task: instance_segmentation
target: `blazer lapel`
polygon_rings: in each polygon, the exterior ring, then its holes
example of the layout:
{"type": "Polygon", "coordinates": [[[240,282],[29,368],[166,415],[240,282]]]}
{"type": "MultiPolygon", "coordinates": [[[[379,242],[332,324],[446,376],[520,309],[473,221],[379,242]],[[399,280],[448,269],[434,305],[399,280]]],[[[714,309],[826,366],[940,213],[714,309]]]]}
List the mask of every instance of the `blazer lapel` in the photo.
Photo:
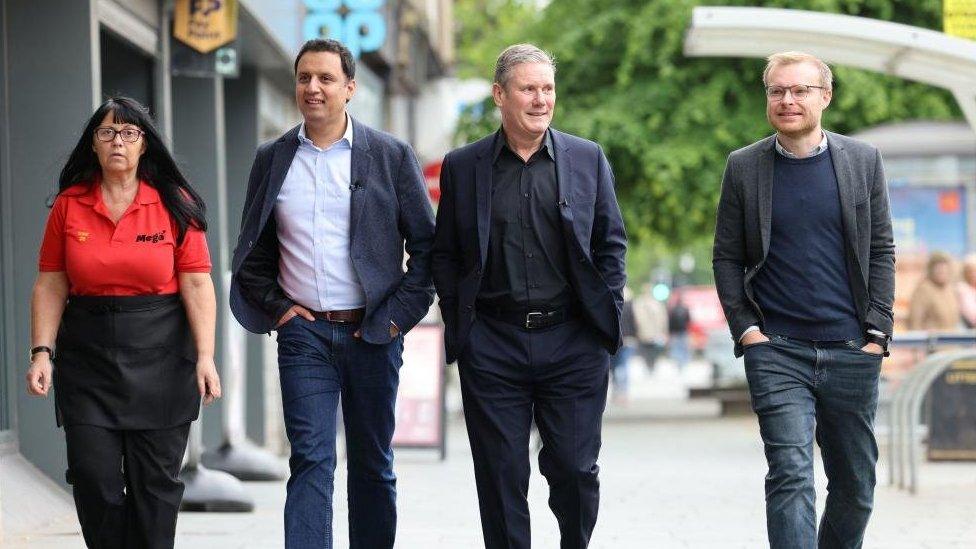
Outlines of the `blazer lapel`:
{"type": "Polygon", "coordinates": [[[363,217],[366,200],[367,184],[370,178],[373,161],[365,128],[350,116],[350,120],[353,125],[353,142],[351,156],[351,167],[350,171],[351,189],[350,234],[350,242],[355,242],[358,226],[363,217]]]}
{"type": "MultiPolygon", "coordinates": [[[[494,140],[486,140],[486,143],[477,157],[475,168],[476,213],[481,266],[485,266],[487,258],[487,252],[490,228],[491,210],[491,194],[492,180],[491,171],[493,159],[492,154],[494,140]]],[[[495,140],[499,138],[496,134],[495,140]]]]}
{"type": "Polygon", "coordinates": [[[849,249],[856,250],[857,234],[857,226],[855,218],[855,204],[853,171],[848,154],[841,143],[834,139],[827,132],[828,144],[828,150],[831,156],[837,181],[840,200],[842,219],[845,236],[849,249]]]}
{"type": "Polygon", "coordinates": [[[558,203],[559,211],[564,223],[564,232],[568,231],[568,234],[572,234],[575,241],[581,248],[583,240],[577,232],[578,228],[575,223],[572,208],[578,202],[573,199],[573,190],[579,191],[571,184],[575,180],[573,174],[574,170],[573,159],[568,146],[559,132],[550,128],[550,132],[555,153],[556,174],[558,193],[558,203]]]}
{"type": "Polygon", "coordinates": [[[270,170],[269,182],[264,199],[259,227],[263,228],[269,217],[288,171],[294,158],[299,144],[298,139],[299,125],[288,132],[276,143],[270,170]]]}
{"type": "Polygon", "coordinates": [[[763,251],[763,259],[767,256],[770,244],[772,205],[772,192],[774,171],[775,137],[774,135],[762,149],[758,158],[757,177],[760,233],[763,251]]]}

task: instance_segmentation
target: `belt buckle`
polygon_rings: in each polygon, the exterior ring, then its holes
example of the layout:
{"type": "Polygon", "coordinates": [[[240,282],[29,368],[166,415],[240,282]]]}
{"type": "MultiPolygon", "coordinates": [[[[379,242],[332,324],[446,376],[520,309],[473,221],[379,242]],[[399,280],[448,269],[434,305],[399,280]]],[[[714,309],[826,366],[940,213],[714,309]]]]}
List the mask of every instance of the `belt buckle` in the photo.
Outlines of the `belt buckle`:
{"type": "Polygon", "coordinates": [[[525,323],[525,328],[530,329],[534,328],[539,326],[534,325],[534,321],[542,320],[546,318],[548,314],[538,311],[533,311],[526,314],[525,323]]]}

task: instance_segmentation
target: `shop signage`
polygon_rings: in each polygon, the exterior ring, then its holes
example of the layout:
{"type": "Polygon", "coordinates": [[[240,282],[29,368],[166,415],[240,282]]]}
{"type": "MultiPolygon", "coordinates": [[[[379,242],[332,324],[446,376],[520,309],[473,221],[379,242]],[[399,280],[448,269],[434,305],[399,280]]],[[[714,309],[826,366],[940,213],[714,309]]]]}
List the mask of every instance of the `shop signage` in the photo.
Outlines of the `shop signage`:
{"type": "Polygon", "coordinates": [[[173,37],[202,54],[210,53],[220,47],[231,42],[236,39],[237,31],[238,8],[237,0],[175,0],[173,16],[173,37]]]}
{"type": "Polygon", "coordinates": [[[386,0],[303,0],[307,11],[303,21],[303,39],[328,38],[339,40],[358,58],[361,54],[378,50],[385,42],[387,30],[383,9],[386,0]]]}

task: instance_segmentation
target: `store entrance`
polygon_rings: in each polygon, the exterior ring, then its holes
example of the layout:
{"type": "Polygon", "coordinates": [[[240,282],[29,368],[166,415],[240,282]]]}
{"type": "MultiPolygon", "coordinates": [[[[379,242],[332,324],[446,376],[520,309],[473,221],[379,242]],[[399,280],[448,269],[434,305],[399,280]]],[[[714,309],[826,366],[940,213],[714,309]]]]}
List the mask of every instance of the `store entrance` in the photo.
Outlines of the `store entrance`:
{"type": "Polygon", "coordinates": [[[126,96],[134,99],[150,109],[151,113],[155,119],[154,82],[153,76],[155,60],[106,29],[102,29],[100,33],[101,85],[103,99],[113,96],[126,96]]]}

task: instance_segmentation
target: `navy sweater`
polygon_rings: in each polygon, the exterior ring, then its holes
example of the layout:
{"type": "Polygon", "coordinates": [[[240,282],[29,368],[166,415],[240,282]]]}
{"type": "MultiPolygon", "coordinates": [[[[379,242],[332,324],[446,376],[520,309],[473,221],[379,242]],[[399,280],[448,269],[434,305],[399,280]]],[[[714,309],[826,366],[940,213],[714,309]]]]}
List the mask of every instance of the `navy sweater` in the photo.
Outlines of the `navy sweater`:
{"type": "Polygon", "coordinates": [[[830,153],[825,152],[812,157],[794,160],[776,153],[774,168],[770,246],[766,261],[754,280],[755,295],[764,315],[763,331],[811,341],[833,341],[854,339],[862,334],[857,316],[847,268],[844,233],[837,181],[830,153]]]}

